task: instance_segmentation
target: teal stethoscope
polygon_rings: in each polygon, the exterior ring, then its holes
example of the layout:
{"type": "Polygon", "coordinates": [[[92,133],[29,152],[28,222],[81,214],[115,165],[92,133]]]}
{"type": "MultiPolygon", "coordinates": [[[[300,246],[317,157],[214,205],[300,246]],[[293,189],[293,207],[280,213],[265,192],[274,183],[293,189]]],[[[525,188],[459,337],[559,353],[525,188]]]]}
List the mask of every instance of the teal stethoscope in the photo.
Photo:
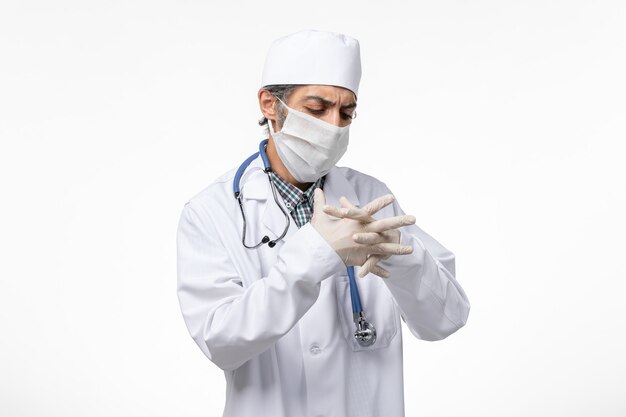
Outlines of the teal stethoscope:
{"type": "MultiPolygon", "coordinates": [[[[262,245],[267,243],[270,248],[273,248],[279,240],[283,239],[286,234],[290,224],[290,215],[278,201],[276,189],[273,183],[269,177],[271,170],[270,164],[265,151],[268,139],[264,139],[259,146],[259,151],[247,158],[240,166],[236,172],[233,182],[233,189],[234,195],[239,204],[243,220],[243,229],[242,242],[244,246],[249,249],[254,249],[262,245]],[[274,199],[286,218],[286,224],[283,232],[278,238],[271,240],[266,234],[259,243],[253,246],[249,246],[245,243],[246,229],[246,220],[240,188],[240,180],[245,170],[253,160],[257,158],[260,154],[264,165],[264,171],[268,176],[274,199]]],[[[376,340],[376,330],[374,326],[366,320],[362,309],[360,297],[355,277],[353,265],[347,268],[349,280],[351,300],[352,304],[353,318],[356,328],[354,335],[355,340],[362,346],[371,346],[376,340]]]]}

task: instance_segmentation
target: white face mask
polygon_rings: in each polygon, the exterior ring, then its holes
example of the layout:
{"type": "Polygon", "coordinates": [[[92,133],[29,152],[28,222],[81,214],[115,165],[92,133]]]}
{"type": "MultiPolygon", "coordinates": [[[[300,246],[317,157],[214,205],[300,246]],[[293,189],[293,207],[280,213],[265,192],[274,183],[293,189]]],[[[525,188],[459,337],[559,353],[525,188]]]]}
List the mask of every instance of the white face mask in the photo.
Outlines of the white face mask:
{"type": "Polygon", "coordinates": [[[349,126],[339,127],[302,112],[296,110],[289,107],[281,100],[282,104],[289,110],[280,132],[274,132],[271,121],[268,121],[270,131],[275,143],[277,152],[282,162],[295,179],[302,183],[313,182],[328,173],[346,152],[349,140],[349,126]]]}

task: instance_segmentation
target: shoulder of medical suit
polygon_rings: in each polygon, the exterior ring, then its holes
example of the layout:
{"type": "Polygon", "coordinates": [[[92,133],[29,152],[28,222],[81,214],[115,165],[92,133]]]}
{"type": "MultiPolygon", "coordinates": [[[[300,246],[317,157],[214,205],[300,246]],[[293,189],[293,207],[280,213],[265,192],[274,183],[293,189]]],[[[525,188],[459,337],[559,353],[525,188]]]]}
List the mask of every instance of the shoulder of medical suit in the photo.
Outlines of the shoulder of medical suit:
{"type": "Polygon", "coordinates": [[[376,197],[391,192],[385,183],[373,176],[349,167],[340,167],[336,166],[337,173],[339,173],[345,177],[350,184],[354,187],[356,194],[360,196],[364,194],[371,194],[376,197]]]}
{"type": "Polygon", "coordinates": [[[191,196],[185,204],[185,206],[190,205],[197,207],[204,207],[208,208],[217,206],[215,204],[223,205],[224,203],[231,204],[236,202],[235,198],[232,191],[232,185],[237,169],[238,168],[232,168],[218,177],[211,183],[195,194],[191,196]]]}
{"type": "Polygon", "coordinates": [[[208,200],[217,197],[221,198],[226,193],[234,199],[234,195],[232,193],[232,184],[238,168],[236,167],[229,170],[217,177],[214,181],[194,195],[188,201],[208,200]]]}

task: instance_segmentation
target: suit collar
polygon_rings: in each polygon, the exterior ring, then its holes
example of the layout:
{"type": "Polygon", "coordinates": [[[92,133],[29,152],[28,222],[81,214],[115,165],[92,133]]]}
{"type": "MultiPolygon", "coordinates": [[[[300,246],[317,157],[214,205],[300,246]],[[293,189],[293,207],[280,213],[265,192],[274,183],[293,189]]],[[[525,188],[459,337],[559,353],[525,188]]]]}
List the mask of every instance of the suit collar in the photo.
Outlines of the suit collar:
{"type": "MultiPolygon", "coordinates": [[[[251,162],[241,179],[242,198],[247,199],[262,200],[273,199],[272,193],[269,181],[268,175],[264,173],[264,167],[260,156],[251,162]]],[[[334,166],[327,175],[324,186],[324,192],[326,196],[326,203],[330,205],[339,206],[339,197],[344,196],[355,205],[360,206],[360,203],[354,189],[338,167],[334,166]]]]}

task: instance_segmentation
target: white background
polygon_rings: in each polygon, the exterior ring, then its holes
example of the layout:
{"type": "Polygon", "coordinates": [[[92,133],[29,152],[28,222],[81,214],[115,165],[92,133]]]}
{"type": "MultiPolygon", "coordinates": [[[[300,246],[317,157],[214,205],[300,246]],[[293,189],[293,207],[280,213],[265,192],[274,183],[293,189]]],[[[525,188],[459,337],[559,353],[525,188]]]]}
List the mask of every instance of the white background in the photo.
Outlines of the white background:
{"type": "Polygon", "coordinates": [[[340,163],[379,177],[393,190],[404,210],[417,216],[417,224],[456,254],[458,279],[473,305],[467,326],[441,342],[423,342],[412,337],[405,327],[405,387],[407,416],[626,416],[626,317],[624,257],[626,194],[623,142],[626,138],[626,3],[619,1],[522,1],[340,2],[321,0],[314,2],[104,1],[63,1],[2,1],[0,8],[0,354],[0,416],[221,416],[226,386],[222,372],[204,356],[187,333],[176,298],[175,230],[184,203],[223,172],[234,167],[255,150],[261,135],[257,97],[265,53],[273,39],[308,27],[343,32],[360,40],[363,66],[357,120],[352,124],[350,148],[340,163]]]}

